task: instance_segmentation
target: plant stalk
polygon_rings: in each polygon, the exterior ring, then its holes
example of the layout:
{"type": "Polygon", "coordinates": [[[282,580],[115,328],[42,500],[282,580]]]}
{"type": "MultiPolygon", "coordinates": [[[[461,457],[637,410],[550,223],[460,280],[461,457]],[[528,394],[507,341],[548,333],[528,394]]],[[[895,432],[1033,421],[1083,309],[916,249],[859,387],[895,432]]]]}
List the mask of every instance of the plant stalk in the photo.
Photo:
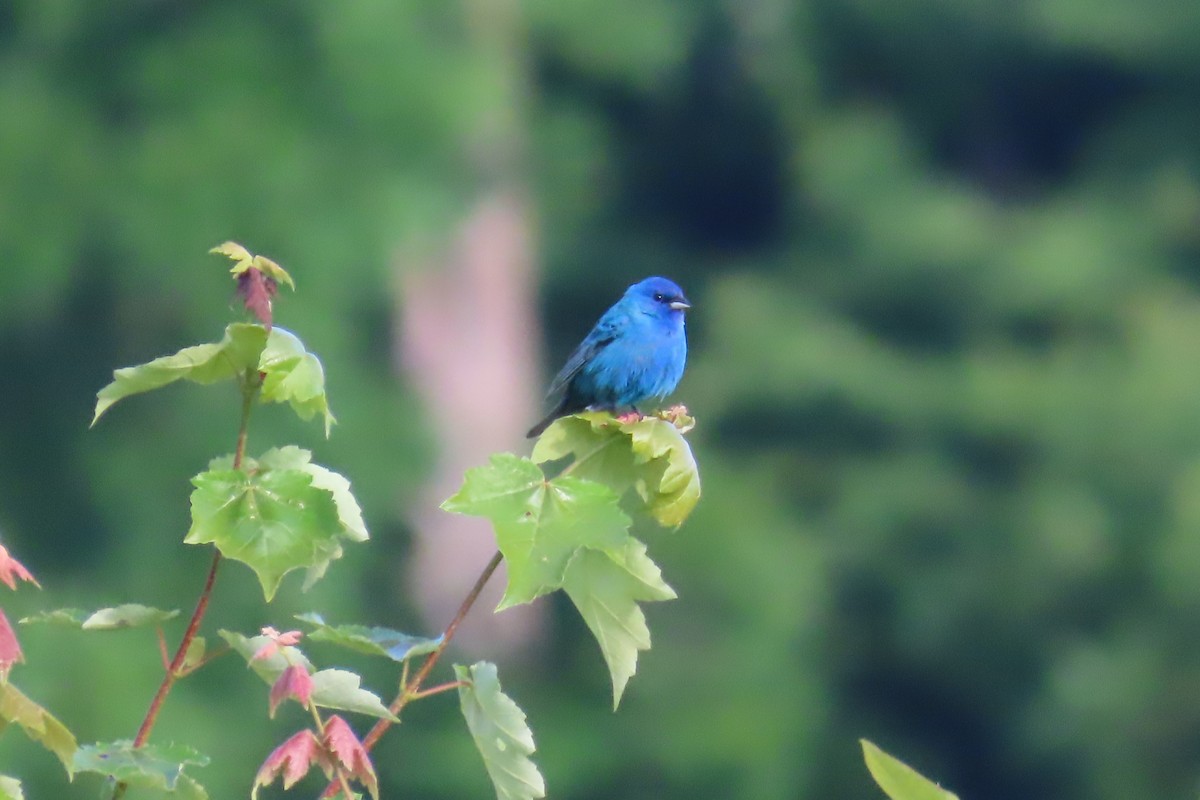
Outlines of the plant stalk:
{"type": "MultiPolygon", "coordinates": [[[[208,607],[222,557],[220,551],[214,549],[213,558],[202,590],[181,641],[150,704],[133,742],[133,748],[140,748],[146,744],[167,696],[178,678],[184,674],[183,667],[189,647],[197,634],[208,607]]],[[[240,469],[245,456],[249,420],[254,401],[261,387],[261,376],[255,371],[248,371],[242,386],[242,403],[240,423],[232,469],[240,469]]],[[[119,781],[114,788],[111,800],[121,800],[127,789],[127,783],[119,781]]]]}
{"type": "MultiPolygon", "coordinates": [[[[483,570],[451,621],[443,632],[441,644],[428,655],[418,671],[407,683],[402,678],[399,692],[388,709],[396,717],[411,700],[438,693],[460,685],[458,681],[433,688],[427,692],[421,692],[420,687],[447,648],[458,628],[480,595],[484,587],[503,559],[503,554],[497,550],[483,570]]],[[[393,723],[386,719],[379,719],[362,740],[363,747],[369,752],[393,723]]],[[[337,783],[331,783],[322,794],[322,798],[333,797],[340,789],[337,783]]],[[[409,662],[405,661],[405,673],[409,662]]]]}

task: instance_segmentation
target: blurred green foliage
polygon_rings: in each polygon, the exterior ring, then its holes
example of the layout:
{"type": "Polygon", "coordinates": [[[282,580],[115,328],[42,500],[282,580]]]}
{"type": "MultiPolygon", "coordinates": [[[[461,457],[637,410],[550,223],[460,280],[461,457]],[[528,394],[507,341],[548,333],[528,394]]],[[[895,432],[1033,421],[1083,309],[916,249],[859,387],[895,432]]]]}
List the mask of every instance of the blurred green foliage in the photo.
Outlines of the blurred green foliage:
{"type": "MultiPolygon", "coordinates": [[[[49,606],[187,605],[198,590],[209,555],[183,546],[190,476],[234,446],[238,396],[226,386],[130,400],[87,434],[91,401],[114,369],[216,337],[228,319],[229,278],[204,252],[232,237],[284,264],[298,281],[275,312],[326,363],[334,436],[267,409],[254,416],[251,449],[298,441],[353,482],[373,535],[306,596],[286,583],[268,610],[247,571],[223,574],[209,618],[246,633],[302,610],[405,629],[417,624],[396,576],[410,536],[401,520],[436,452],[412,395],[390,369],[393,252],[441,243],[481,179],[464,155],[483,120],[515,114],[529,137],[524,167],[538,210],[548,339],[555,364],[627,282],[657,272],[678,279],[693,300],[691,366],[678,394],[700,421],[692,435],[706,494],[683,533],[652,537],[651,551],[681,598],[649,609],[654,643],[616,716],[607,712],[607,677],[590,635],[560,603],[548,649],[502,670],[506,690],[527,711],[548,785],[558,798],[876,797],[856,742],[866,736],[970,800],[1170,797],[1195,791],[1200,743],[1200,373],[1189,358],[1200,341],[1200,7],[1193,2],[917,0],[625,0],[497,4],[518,19],[518,65],[477,33],[486,2],[309,2],[0,0],[0,395],[0,535],[47,588],[3,601],[13,619],[49,606]],[[517,98],[498,65],[526,76],[517,98]]],[[[39,625],[18,630],[29,662],[13,678],[87,741],[131,735],[161,672],[152,637],[143,630],[94,635],[39,625]]],[[[288,721],[266,721],[261,685],[228,658],[178,687],[154,739],[187,742],[214,759],[196,775],[215,797],[240,797],[288,721]]],[[[491,790],[451,701],[422,703],[378,750],[383,796],[484,797],[491,790]]],[[[58,796],[62,780],[53,757],[9,734],[0,741],[0,764],[23,777],[29,797],[58,796]]],[[[70,796],[94,796],[81,779],[70,796]]]]}

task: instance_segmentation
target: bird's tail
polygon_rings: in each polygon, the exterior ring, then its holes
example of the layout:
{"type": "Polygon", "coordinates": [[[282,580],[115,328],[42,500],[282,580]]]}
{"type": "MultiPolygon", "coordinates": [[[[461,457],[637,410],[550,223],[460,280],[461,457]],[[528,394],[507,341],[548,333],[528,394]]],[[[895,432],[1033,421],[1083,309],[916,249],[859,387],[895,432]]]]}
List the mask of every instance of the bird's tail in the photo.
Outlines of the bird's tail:
{"type": "Polygon", "coordinates": [[[557,419],[562,416],[562,413],[556,409],[530,429],[526,434],[526,438],[535,438],[545,431],[548,426],[557,419]]]}

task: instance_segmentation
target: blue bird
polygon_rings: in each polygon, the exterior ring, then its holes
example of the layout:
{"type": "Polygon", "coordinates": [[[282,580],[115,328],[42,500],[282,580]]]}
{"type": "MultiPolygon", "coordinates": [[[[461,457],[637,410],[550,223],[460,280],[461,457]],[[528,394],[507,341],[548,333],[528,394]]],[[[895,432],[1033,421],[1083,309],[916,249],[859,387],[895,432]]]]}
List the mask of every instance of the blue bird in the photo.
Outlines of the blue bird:
{"type": "Polygon", "coordinates": [[[595,326],[571,355],[550,386],[548,398],[561,393],[561,399],[553,410],[527,433],[528,438],[536,437],[558,418],[584,410],[610,410],[627,407],[637,411],[636,405],[650,399],[662,399],[674,390],[683,374],[686,360],[685,311],[691,307],[679,286],[666,278],[650,277],[630,286],[619,301],[605,312],[595,326]]]}

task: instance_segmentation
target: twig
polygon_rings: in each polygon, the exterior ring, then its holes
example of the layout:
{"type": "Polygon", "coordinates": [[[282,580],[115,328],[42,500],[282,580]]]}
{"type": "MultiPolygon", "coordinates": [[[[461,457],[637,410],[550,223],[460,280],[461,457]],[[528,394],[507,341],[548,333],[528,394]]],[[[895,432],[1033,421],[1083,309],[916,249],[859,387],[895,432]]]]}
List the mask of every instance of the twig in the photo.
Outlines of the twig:
{"type": "MultiPolygon", "coordinates": [[[[340,788],[345,794],[347,800],[354,800],[354,793],[350,785],[349,780],[341,764],[334,761],[333,765],[337,778],[337,784],[333,784],[340,788]]],[[[325,742],[325,724],[315,703],[310,700],[307,705],[312,715],[316,727],[322,742],[325,742]]],[[[331,753],[331,761],[333,754],[331,753]]]]}
{"type": "MultiPolygon", "coordinates": [[[[421,667],[388,708],[392,714],[398,716],[400,712],[419,690],[422,683],[428,676],[448,646],[459,626],[479,596],[490,577],[498,567],[503,557],[498,550],[486,566],[443,634],[441,644],[426,658],[421,667]]],[[[391,724],[389,720],[379,719],[363,740],[363,746],[369,751],[391,724]]]]}
{"type": "Polygon", "coordinates": [[[209,602],[221,558],[218,551],[214,556],[205,584],[180,645],[170,663],[165,676],[152,702],[133,742],[133,747],[138,748],[145,744],[155,723],[163,701],[177,678],[190,644],[195,637],[209,602]]]}
{"type": "MultiPolygon", "coordinates": [[[[210,600],[216,577],[222,558],[220,551],[214,549],[213,559],[202,590],[186,630],[146,713],[133,742],[133,748],[140,748],[146,744],[166,698],[177,679],[185,674],[183,667],[189,647],[197,634],[210,600]]],[[[239,429],[232,468],[240,469],[245,456],[249,418],[253,403],[261,386],[261,376],[255,371],[248,371],[242,386],[243,399],[239,429]]],[[[127,782],[120,782],[115,785],[111,800],[121,800],[128,788],[127,782]]]]}
{"type": "MultiPolygon", "coordinates": [[[[420,692],[420,685],[428,676],[449,644],[463,620],[478,598],[484,587],[503,559],[503,554],[497,550],[485,567],[442,635],[442,640],[438,647],[428,655],[417,672],[410,681],[404,681],[409,662],[405,660],[398,694],[389,707],[391,714],[398,717],[402,709],[412,700],[438,693],[463,684],[459,681],[434,687],[426,692],[420,692]]],[[[391,720],[379,718],[362,741],[363,747],[369,752],[392,724],[391,720]]],[[[331,783],[319,797],[325,798],[334,797],[338,785],[331,783]]]]}
{"type": "Polygon", "coordinates": [[[165,671],[169,671],[170,667],[170,662],[165,637],[162,626],[158,625],[156,629],[157,640],[163,667],[165,671]]]}
{"type": "Polygon", "coordinates": [[[410,700],[418,700],[458,688],[469,684],[467,681],[455,680],[431,688],[410,693],[410,700]]]}

